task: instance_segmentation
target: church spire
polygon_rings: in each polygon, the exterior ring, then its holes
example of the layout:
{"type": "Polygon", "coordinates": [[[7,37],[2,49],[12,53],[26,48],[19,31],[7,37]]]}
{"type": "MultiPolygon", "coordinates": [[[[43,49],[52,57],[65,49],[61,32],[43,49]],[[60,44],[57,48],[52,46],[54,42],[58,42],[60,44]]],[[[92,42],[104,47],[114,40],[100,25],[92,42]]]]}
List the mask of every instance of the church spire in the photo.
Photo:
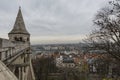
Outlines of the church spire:
{"type": "Polygon", "coordinates": [[[15,23],[13,28],[9,34],[28,34],[29,35],[28,31],[26,29],[24,21],[21,10],[21,7],[19,7],[19,9],[16,19],[15,23]]]}

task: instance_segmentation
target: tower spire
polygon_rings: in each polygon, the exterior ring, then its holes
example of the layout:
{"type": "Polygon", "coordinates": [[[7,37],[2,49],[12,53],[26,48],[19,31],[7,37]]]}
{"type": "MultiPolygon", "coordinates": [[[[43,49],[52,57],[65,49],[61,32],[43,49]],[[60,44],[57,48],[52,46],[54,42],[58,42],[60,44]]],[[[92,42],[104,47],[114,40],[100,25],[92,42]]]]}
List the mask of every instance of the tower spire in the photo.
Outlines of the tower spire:
{"type": "Polygon", "coordinates": [[[19,5],[19,10],[17,15],[15,23],[13,28],[9,34],[20,34],[18,33],[23,34],[29,34],[27,30],[26,29],[24,21],[22,14],[21,7],[19,5]]]}
{"type": "Polygon", "coordinates": [[[19,9],[21,9],[21,6],[19,6],[19,9]]]}
{"type": "Polygon", "coordinates": [[[22,14],[21,7],[19,7],[18,13],[16,19],[13,29],[9,32],[11,33],[8,33],[9,39],[10,41],[15,42],[15,44],[19,46],[20,45],[25,46],[29,46],[30,44],[30,35],[26,29],[24,21],[22,14]]]}

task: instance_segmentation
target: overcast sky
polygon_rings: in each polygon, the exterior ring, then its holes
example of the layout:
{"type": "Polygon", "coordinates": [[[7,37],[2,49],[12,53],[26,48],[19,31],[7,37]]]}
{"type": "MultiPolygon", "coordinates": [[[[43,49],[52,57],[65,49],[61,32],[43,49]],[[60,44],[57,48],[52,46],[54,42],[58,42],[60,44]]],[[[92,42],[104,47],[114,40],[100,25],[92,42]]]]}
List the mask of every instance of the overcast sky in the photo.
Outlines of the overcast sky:
{"type": "Polygon", "coordinates": [[[5,38],[9,38],[6,36],[8,36],[7,34],[13,27],[15,20],[16,16],[18,12],[19,5],[21,6],[22,12],[26,26],[27,30],[30,32],[31,36],[31,40],[32,44],[36,44],[51,43],[63,43],[78,42],[91,32],[93,28],[93,25],[92,20],[93,20],[95,15],[99,9],[106,5],[109,0],[0,0],[0,37],[5,38]]]}

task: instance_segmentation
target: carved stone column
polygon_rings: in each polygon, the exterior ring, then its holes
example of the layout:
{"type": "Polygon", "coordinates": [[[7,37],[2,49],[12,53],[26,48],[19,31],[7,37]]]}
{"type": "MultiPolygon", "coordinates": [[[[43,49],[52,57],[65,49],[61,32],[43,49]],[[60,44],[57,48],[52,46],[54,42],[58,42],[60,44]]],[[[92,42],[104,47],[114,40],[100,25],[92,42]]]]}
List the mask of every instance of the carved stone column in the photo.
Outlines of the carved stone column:
{"type": "Polygon", "coordinates": [[[24,67],[22,67],[22,80],[26,80],[25,79],[24,67]]]}
{"type": "Polygon", "coordinates": [[[19,80],[22,80],[22,67],[19,67],[19,80]]]}
{"type": "Polygon", "coordinates": [[[20,80],[21,75],[21,71],[19,66],[19,75],[18,79],[20,80]]]}

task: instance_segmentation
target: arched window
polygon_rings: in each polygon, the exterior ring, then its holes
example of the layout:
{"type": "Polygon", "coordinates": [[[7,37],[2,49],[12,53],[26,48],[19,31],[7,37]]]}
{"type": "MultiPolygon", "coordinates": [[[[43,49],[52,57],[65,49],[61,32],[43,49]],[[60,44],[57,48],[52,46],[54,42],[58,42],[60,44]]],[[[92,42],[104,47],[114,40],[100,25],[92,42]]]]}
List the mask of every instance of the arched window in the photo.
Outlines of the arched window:
{"type": "Polygon", "coordinates": [[[23,41],[23,38],[21,37],[18,39],[21,41],[23,41]]]}
{"type": "Polygon", "coordinates": [[[13,40],[18,41],[18,38],[16,37],[13,38],[15,39],[13,40]]]}
{"type": "Polygon", "coordinates": [[[29,41],[29,38],[27,38],[27,41],[29,41]]]}

